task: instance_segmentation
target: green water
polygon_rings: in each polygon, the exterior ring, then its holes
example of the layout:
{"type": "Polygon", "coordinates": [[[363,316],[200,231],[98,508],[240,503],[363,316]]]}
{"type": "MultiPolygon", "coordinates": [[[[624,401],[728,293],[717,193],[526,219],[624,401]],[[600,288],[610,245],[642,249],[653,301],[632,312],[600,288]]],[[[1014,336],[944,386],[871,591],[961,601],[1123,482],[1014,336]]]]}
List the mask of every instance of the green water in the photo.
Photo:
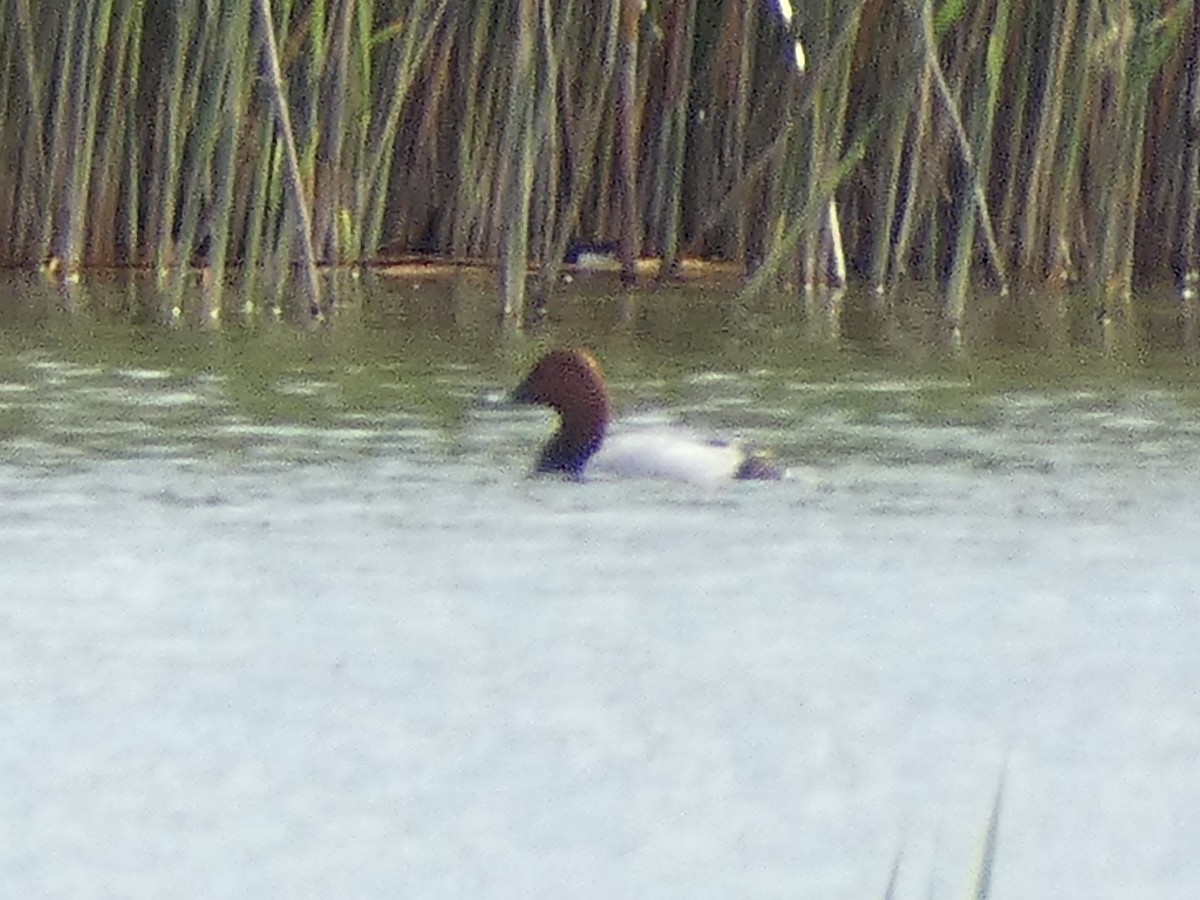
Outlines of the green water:
{"type": "Polygon", "coordinates": [[[1037,395],[1043,404],[1118,409],[1133,396],[1168,399],[1179,417],[1200,405],[1195,353],[1184,347],[1182,317],[1166,302],[1157,302],[1114,326],[1087,298],[985,299],[957,334],[937,314],[936,299],[920,292],[885,303],[853,295],[835,307],[786,296],[748,309],[737,304],[732,287],[678,287],[631,295],[587,281],[552,301],[545,316],[523,336],[498,328],[488,277],[472,274],[459,279],[343,279],[334,308],[320,322],[268,302],[225,298],[226,312],[214,316],[194,295],[168,301],[143,278],[58,289],[33,276],[10,278],[0,308],[0,430],[12,461],[31,462],[162,454],[178,457],[270,453],[362,453],[400,429],[412,429],[431,444],[429,464],[461,442],[486,396],[512,386],[540,349],[555,343],[585,344],[603,361],[619,411],[657,410],[694,425],[766,441],[797,462],[828,463],[866,451],[905,458],[906,437],[888,441],[889,426],[985,428],[999,421],[1010,398],[1037,395]],[[855,435],[808,427],[823,418],[841,420],[855,435]]]}
{"type": "Polygon", "coordinates": [[[498,330],[488,279],[347,282],[322,322],[259,298],[233,297],[215,317],[194,294],[168,299],[140,281],[60,289],[17,275],[0,286],[0,656],[0,878],[13,896],[436,897],[880,897],[898,851],[904,852],[896,897],[962,896],[1001,770],[1006,786],[992,896],[1192,897],[1200,886],[1197,665],[1200,402],[1186,318],[1165,300],[1102,312],[1084,298],[980,299],[956,334],[918,293],[887,306],[859,296],[832,310],[791,297],[739,308],[729,290],[680,288],[629,296],[601,283],[576,283],[526,335],[498,330]],[[499,402],[545,345],[586,342],[604,364],[622,421],[679,424],[772,446],[790,470],[786,480],[714,489],[614,480],[581,484],[527,477],[551,417],[499,402]]]}

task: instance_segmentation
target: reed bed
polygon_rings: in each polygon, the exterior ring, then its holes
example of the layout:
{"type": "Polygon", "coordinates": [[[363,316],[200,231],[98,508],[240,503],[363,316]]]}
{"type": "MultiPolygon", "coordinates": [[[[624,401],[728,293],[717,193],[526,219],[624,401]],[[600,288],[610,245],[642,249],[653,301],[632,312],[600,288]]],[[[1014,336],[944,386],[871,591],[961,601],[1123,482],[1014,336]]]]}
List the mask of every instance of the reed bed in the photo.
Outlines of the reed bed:
{"type": "Polygon", "coordinates": [[[531,267],[547,291],[571,241],[613,242],[632,281],[638,256],[659,256],[666,276],[686,253],[735,261],[756,272],[753,288],[816,284],[831,278],[831,255],[843,257],[851,275],[881,288],[912,278],[944,284],[952,308],[978,283],[1079,282],[1127,294],[1139,279],[1195,283],[1200,177],[1200,5],[1174,0],[941,0],[813,0],[575,0],[182,0],[174,4],[126,0],[2,0],[0,62],[0,264],[25,267],[50,261],[67,275],[92,266],[144,266],[178,285],[189,264],[204,263],[219,276],[286,278],[315,294],[317,266],[371,263],[416,251],[498,264],[507,311],[520,314],[531,267]],[[808,64],[798,68],[797,38],[808,64]]]}

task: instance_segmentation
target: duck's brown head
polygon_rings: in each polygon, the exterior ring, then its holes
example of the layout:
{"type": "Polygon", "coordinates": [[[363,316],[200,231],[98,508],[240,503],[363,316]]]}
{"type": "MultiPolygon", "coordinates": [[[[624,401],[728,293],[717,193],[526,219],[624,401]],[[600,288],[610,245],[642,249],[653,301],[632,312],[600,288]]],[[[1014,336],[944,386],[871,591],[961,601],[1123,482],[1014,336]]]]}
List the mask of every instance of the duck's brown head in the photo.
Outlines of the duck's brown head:
{"type": "Polygon", "coordinates": [[[541,472],[562,472],[578,476],[586,463],[599,447],[611,415],[608,394],[599,365],[588,352],[578,349],[556,349],[545,353],[510,396],[514,402],[549,406],[559,414],[561,426],[542,450],[537,469],[541,472]]]}

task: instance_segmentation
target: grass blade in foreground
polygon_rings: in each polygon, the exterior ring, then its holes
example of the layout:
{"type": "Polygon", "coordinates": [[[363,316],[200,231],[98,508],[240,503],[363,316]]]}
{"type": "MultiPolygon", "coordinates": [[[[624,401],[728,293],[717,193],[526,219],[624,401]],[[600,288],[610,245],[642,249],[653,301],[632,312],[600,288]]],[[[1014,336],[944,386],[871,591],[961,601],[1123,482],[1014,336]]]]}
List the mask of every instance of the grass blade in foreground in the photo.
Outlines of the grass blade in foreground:
{"type": "Polygon", "coordinates": [[[1004,787],[1004,773],[1002,772],[997,788],[977,868],[974,890],[970,896],[975,900],[985,900],[990,896],[991,884],[998,842],[998,831],[1004,787]]]}

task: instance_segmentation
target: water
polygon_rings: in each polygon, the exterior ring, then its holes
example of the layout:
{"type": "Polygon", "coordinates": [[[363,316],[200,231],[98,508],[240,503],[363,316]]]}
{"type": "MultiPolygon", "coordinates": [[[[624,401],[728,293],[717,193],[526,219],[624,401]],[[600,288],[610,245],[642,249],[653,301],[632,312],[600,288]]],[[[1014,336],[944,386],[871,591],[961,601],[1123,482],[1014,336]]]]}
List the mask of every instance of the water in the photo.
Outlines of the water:
{"type": "Polygon", "coordinates": [[[636,420],[678,419],[772,444],[792,466],[788,480],[712,491],[627,481],[576,485],[525,477],[549,418],[494,402],[534,353],[532,343],[496,337],[469,288],[371,286],[314,330],[259,316],[216,329],[103,291],[72,304],[18,281],[0,335],[0,772],[0,873],[7,894],[25,897],[880,897],[899,853],[898,897],[961,897],[970,883],[999,780],[1004,782],[993,897],[1193,897],[1200,886],[1200,698],[1196,679],[1200,429],[1191,358],[1144,331],[1123,346],[1074,338],[1052,353],[987,344],[956,354],[871,333],[813,336],[812,321],[785,308],[716,318],[708,300],[652,299],[639,311],[592,297],[551,316],[551,335],[588,338],[607,365],[619,407],[636,420]]]}

